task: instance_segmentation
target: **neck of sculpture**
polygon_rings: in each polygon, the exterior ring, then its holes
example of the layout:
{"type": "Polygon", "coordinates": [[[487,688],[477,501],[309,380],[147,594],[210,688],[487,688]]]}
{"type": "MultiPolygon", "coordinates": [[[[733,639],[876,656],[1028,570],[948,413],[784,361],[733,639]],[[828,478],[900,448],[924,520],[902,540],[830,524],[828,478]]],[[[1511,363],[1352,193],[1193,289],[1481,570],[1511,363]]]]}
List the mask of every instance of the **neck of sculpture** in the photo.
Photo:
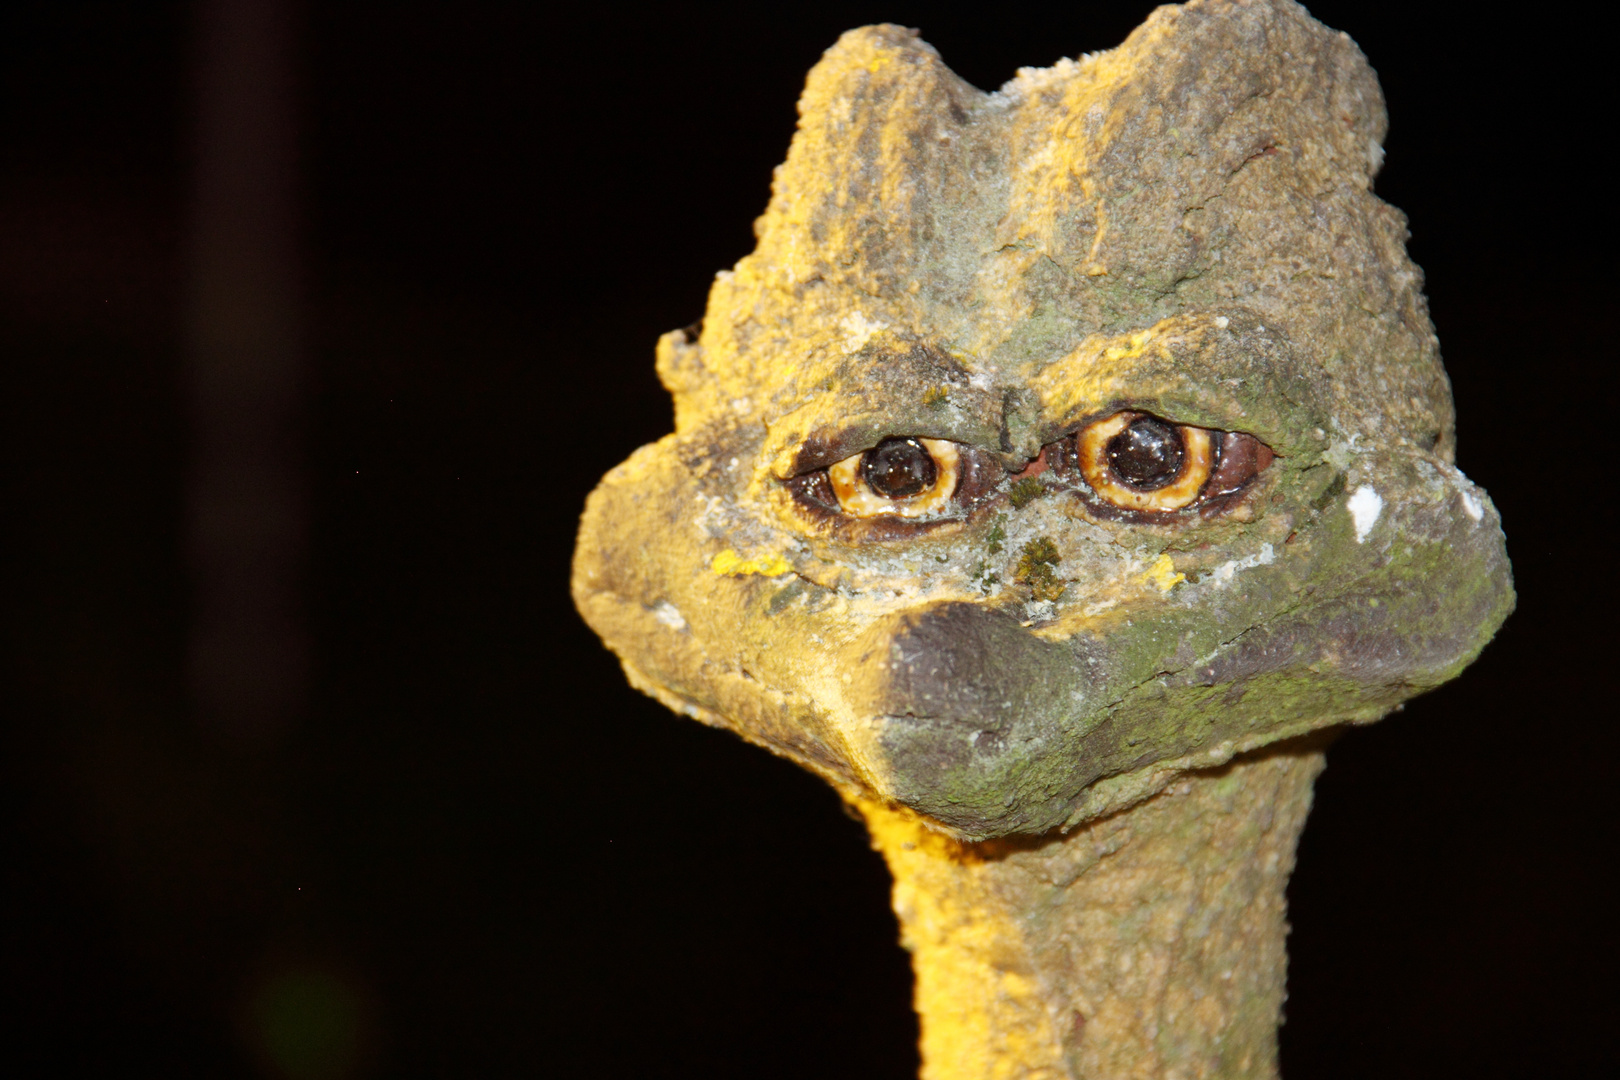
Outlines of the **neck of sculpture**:
{"type": "Polygon", "coordinates": [[[915,1001],[922,1027],[923,1080],[1052,1080],[1060,1078],[1169,1077],[1275,1078],[1276,1035],[1286,973],[1284,892],[1323,755],[1305,749],[1239,759],[1218,770],[1188,774],[1142,804],[1056,837],[963,844],[931,830],[914,814],[867,801],[857,804],[895,878],[893,901],[916,975],[915,1001]]]}

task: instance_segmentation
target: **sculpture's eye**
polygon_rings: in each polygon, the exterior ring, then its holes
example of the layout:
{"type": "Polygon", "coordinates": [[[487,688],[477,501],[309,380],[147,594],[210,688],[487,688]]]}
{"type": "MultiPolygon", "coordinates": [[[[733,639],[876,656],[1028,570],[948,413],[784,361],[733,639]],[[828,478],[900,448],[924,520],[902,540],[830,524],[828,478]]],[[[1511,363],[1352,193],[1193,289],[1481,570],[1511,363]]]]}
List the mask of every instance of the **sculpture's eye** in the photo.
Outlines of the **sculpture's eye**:
{"type": "Polygon", "coordinates": [[[1186,438],[1178,428],[1152,417],[1142,416],[1131,421],[1109,439],[1105,447],[1109,469],[1113,476],[1135,490],[1144,492],[1162,488],[1181,476],[1186,458],[1186,438]]]}
{"type": "MultiPolygon", "coordinates": [[[[1132,511],[1161,512],[1184,509],[1199,500],[1216,469],[1223,443],[1235,436],[1198,427],[1174,424],[1148,414],[1126,411],[1096,421],[1078,433],[1076,446],[1081,474],[1099,498],[1116,507],[1132,511]]],[[[1245,484],[1257,469],[1251,470],[1237,481],[1245,484]]],[[[1250,436],[1236,436],[1258,446],[1250,436]]]]}
{"type": "Polygon", "coordinates": [[[861,518],[889,515],[905,518],[923,518],[937,516],[948,510],[957,487],[960,455],[954,442],[923,438],[897,437],[886,439],[873,448],[828,466],[827,476],[840,509],[849,516],[861,518]]]}

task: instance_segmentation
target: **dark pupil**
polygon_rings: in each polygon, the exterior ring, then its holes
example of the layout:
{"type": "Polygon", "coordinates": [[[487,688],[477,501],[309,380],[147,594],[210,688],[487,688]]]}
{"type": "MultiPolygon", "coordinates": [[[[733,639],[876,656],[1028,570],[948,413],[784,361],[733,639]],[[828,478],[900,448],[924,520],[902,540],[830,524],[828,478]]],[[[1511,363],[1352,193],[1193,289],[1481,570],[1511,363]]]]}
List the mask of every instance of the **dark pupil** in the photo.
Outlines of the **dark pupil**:
{"type": "Polygon", "coordinates": [[[1149,490],[1163,486],[1174,480],[1181,472],[1184,452],[1182,438],[1174,426],[1149,417],[1139,417],[1109,442],[1107,448],[1110,467],[1116,476],[1133,487],[1149,490]]]}
{"type": "Polygon", "coordinates": [[[861,467],[862,476],[873,491],[886,498],[894,499],[906,498],[931,489],[936,481],[937,469],[931,454],[918,440],[911,438],[889,438],[864,454],[861,467]]]}

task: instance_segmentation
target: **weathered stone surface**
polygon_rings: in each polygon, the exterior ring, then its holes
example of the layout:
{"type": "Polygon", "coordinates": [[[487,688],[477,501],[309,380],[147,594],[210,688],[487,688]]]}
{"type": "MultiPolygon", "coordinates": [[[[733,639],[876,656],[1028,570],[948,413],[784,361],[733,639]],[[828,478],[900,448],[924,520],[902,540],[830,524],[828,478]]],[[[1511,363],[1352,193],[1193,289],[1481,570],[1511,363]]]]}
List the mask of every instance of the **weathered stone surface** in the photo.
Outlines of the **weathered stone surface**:
{"type": "MultiPolygon", "coordinates": [[[[1037,831],[1120,804],[1096,797],[1098,780],[1174,773],[1155,766],[1196,754],[1200,765],[1323,724],[1366,721],[1454,674],[1479,650],[1512,604],[1500,531],[1488,498],[1453,468],[1451,402],[1399,215],[1369,191],[1385,123],[1378,83],[1355,46],[1289,3],[1211,3],[1161,9],[1118,50],[1022,74],[994,95],[963,84],[913,32],[882,26],[847,33],[809,76],[798,134],[758,227],[759,250],[717,279],[698,342],[674,331],[659,344],[659,372],[676,397],[677,431],[610,473],[587,507],[574,577],[577,602],[645,689],[820,771],[848,790],[902,800],[969,838],[1037,831]],[[895,540],[805,517],[781,482],[899,434],[953,439],[1015,470],[1089,418],[1123,407],[1258,437],[1278,454],[1241,514],[1146,525],[1090,520],[1072,498],[982,505],[961,519],[895,540]],[[997,640],[996,672],[1054,689],[1038,707],[1025,694],[1016,720],[986,715],[984,730],[1019,733],[949,769],[915,747],[916,708],[879,711],[852,644],[937,604],[973,604],[1029,626],[997,640]],[[1057,542],[1065,593],[1051,611],[1027,611],[1028,593],[1010,585],[1019,544],[1042,534],[1057,542]],[[1379,511],[1363,536],[1347,504],[1357,491],[1379,511]],[[1072,680],[1046,674],[1053,650],[1067,650],[1072,680]],[[1173,568],[1163,591],[1146,575],[1167,555],[1173,568]],[[729,552],[747,573],[717,573],[714,559],[729,552]],[[1009,540],[994,554],[985,537],[999,520],[1009,540]]],[[[1142,783],[1112,784],[1135,799],[1142,783]]]]}
{"type": "Polygon", "coordinates": [[[801,762],[865,805],[897,805],[962,844],[1069,829],[1129,810],[1187,775],[1325,727],[1372,721],[1470,663],[1514,602],[1498,516],[1487,495],[1454,468],[1451,398],[1399,213],[1372,194],[1386,118],[1377,81],[1357,47],[1288,0],[1201,0],[1156,11],[1120,48],[1020,74],[994,94],[966,85],[911,31],[883,25],[847,32],[808,76],[797,134],[757,227],[758,250],[716,278],[698,337],[676,330],[659,341],[656,367],[675,400],[676,431],[613,469],[587,503],[572,580],[579,610],[621,658],[632,683],[680,711],[801,762]],[[1086,473],[1078,431],[1140,413],[1210,436],[1254,468],[1175,512],[1121,510],[1086,473]],[[829,468],[892,437],[932,440],[958,456],[952,511],[927,518],[860,517],[836,497],[829,468]]]}
{"type": "Polygon", "coordinates": [[[1083,825],[1060,840],[962,843],[939,834],[910,812],[870,803],[857,803],[895,877],[895,903],[917,974],[916,1001],[922,1020],[923,1080],[1090,1078],[1256,1078],[1276,1076],[1276,1019],[1285,995],[1285,889],[1323,755],[1307,746],[1184,776],[1135,809],[1083,825]]]}

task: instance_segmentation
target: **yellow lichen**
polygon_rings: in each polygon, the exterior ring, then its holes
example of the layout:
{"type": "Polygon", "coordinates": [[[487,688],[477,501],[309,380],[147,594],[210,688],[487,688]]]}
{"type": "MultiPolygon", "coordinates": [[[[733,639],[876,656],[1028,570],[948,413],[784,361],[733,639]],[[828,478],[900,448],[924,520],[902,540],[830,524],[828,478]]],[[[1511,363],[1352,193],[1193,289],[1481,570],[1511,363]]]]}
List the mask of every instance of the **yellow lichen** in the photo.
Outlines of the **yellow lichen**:
{"type": "Polygon", "coordinates": [[[1172,557],[1167,554],[1161,554],[1151,567],[1141,576],[1142,580],[1155,585],[1162,592],[1168,592],[1176,584],[1186,580],[1186,575],[1176,571],[1172,557]]]}
{"type": "Polygon", "coordinates": [[[790,572],[792,566],[778,553],[746,560],[736,552],[728,549],[716,555],[711,562],[711,570],[715,573],[724,576],[743,576],[755,574],[768,577],[776,577],[790,572]]]}

